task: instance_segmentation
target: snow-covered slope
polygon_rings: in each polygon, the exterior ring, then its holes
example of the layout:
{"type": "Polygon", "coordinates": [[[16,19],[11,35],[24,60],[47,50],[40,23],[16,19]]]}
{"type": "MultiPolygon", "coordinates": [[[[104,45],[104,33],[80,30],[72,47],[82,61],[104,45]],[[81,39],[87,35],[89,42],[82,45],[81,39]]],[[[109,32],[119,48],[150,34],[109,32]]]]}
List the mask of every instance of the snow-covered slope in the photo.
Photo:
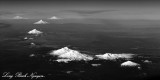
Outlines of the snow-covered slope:
{"type": "Polygon", "coordinates": [[[97,58],[102,59],[109,60],[122,59],[129,59],[133,58],[134,54],[117,54],[105,53],[107,54],[99,55],[95,55],[97,58]]]}
{"type": "Polygon", "coordinates": [[[130,61],[125,61],[127,62],[123,62],[121,65],[121,67],[135,67],[140,66],[140,64],[130,61]]]}
{"type": "Polygon", "coordinates": [[[38,21],[33,24],[48,24],[48,22],[41,20],[38,21]]]}
{"type": "Polygon", "coordinates": [[[69,61],[73,61],[69,59],[57,59],[56,61],[59,62],[61,62],[68,63],[69,61]]]}
{"type": "MultiPolygon", "coordinates": [[[[69,47],[65,47],[57,50],[55,50],[50,53],[50,55],[57,56],[59,58],[63,59],[67,59],[67,61],[71,61],[70,60],[72,61],[77,60],[85,60],[85,61],[89,60],[93,60],[93,57],[89,56],[90,55],[83,54],[78,51],[67,48],[69,47]]],[[[60,61],[62,61],[61,59],[60,61]]]]}
{"type": "Polygon", "coordinates": [[[43,32],[36,30],[38,29],[34,29],[30,31],[29,30],[28,34],[37,35],[44,33],[43,32]]]}

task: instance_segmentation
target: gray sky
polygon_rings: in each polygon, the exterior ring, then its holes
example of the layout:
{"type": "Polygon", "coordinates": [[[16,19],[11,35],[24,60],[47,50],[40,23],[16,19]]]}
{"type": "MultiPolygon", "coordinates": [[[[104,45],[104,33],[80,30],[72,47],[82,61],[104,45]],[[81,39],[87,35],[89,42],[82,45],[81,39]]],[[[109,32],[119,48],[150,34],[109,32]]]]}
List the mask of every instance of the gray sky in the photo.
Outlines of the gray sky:
{"type": "Polygon", "coordinates": [[[67,19],[110,19],[139,19],[160,20],[160,2],[155,0],[128,0],[130,1],[122,0],[86,0],[88,1],[80,0],[68,0],[70,1],[64,0],[54,1],[48,0],[10,0],[0,1],[0,18],[3,19],[9,19],[14,17],[15,16],[21,16],[32,19],[48,18],[54,16],[56,16],[67,19]]]}

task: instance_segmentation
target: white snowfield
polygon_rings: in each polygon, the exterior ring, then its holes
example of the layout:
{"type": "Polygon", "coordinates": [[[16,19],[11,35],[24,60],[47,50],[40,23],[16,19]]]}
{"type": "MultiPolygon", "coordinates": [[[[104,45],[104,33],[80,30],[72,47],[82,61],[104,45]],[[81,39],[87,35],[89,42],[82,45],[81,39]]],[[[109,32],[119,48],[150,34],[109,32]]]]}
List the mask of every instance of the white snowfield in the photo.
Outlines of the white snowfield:
{"type": "Polygon", "coordinates": [[[33,24],[48,24],[48,22],[41,20],[38,21],[33,24]]]}
{"type": "Polygon", "coordinates": [[[140,65],[140,64],[130,61],[126,61],[125,63],[124,61],[121,65],[121,67],[139,67],[140,65]]]}
{"type": "Polygon", "coordinates": [[[99,55],[94,55],[98,58],[101,59],[110,60],[123,59],[129,59],[133,58],[134,54],[117,54],[105,53],[107,54],[99,55]]]}
{"type": "Polygon", "coordinates": [[[58,60],[58,62],[62,62],[65,61],[63,62],[70,61],[79,60],[77,61],[81,60],[88,61],[89,60],[93,60],[93,57],[89,56],[90,55],[83,54],[78,51],[67,48],[69,47],[65,47],[57,50],[52,51],[50,54],[51,55],[57,56],[58,58],[62,58],[58,60]]]}
{"type": "Polygon", "coordinates": [[[44,33],[43,32],[36,30],[38,29],[34,29],[30,31],[29,30],[28,34],[37,35],[44,33]]]}

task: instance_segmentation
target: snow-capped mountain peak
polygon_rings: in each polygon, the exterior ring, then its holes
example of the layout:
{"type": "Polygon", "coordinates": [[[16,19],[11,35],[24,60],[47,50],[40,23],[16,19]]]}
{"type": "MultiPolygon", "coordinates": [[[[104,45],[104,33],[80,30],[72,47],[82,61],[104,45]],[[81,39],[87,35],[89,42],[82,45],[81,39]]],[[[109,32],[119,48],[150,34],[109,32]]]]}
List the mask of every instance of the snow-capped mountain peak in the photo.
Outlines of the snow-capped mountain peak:
{"type": "Polygon", "coordinates": [[[36,30],[38,29],[34,29],[30,31],[29,30],[28,34],[32,34],[37,35],[44,33],[43,32],[36,30]]]}
{"type": "Polygon", "coordinates": [[[55,16],[52,17],[47,19],[57,20],[58,19],[62,19],[55,16]]]}
{"type": "Polygon", "coordinates": [[[92,60],[93,58],[91,56],[84,54],[83,54],[78,51],[67,48],[69,47],[65,47],[57,50],[52,51],[50,54],[51,55],[58,56],[60,58],[65,59],[69,59],[73,61],[76,60],[86,60],[84,61],[88,60],[92,60]]]}
{"type": "Polygon", "coordinates": [[[140,64],[130,61],[125,61],[127,62],[123,62],[121,65],[121,67],[133,67],[140,66],[140,64]]]}
{"type": "Polygon", "coordinates": [[[49,54],[54,55],[60,55],[68,52],[72,49],[67,48],[69,47],[65,47],[57,50],[55,50],[51,53],[49,54]]]}
{"type": "Polygon", "coordinates": [[[42,19],[38,21],[33,24],[48,24],[48,22],[44,21],[42,19]]]}
{"type": "Polygon", "coordinates": [[[135,55],[133,54],[117,54],[105,53],[107,54],[99,55],[95,55],[97,58],[102,59],[110,60],[123,59],[129,59],[133,57],[135,55]]]}
{"type": "Polygon", "coordinates": [[[20,16],[16,16],[12,18],[15,19],[28,19],[20,16]]]}

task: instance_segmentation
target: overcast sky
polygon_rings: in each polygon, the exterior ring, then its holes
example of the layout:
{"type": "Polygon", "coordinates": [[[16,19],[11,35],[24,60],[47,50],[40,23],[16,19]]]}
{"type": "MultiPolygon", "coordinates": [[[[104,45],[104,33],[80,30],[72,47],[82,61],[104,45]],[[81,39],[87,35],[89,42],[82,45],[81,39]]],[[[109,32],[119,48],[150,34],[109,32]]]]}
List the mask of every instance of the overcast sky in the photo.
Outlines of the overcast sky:
{"type": "Polygon", "coordinates": [[[15,16],[22,16],[28,18],[34,19],[38,18],[48,18],[54,16],[62,17],[63,18],[68,19],[72,18],[77,19],[88,19],[92,18],[97,19],[143,19],[156,20],[160,20],[160,2],[155,0],[1,0],[0,3],[0,18],[3,19],[7,19],[12,18],[15,16]]]}

